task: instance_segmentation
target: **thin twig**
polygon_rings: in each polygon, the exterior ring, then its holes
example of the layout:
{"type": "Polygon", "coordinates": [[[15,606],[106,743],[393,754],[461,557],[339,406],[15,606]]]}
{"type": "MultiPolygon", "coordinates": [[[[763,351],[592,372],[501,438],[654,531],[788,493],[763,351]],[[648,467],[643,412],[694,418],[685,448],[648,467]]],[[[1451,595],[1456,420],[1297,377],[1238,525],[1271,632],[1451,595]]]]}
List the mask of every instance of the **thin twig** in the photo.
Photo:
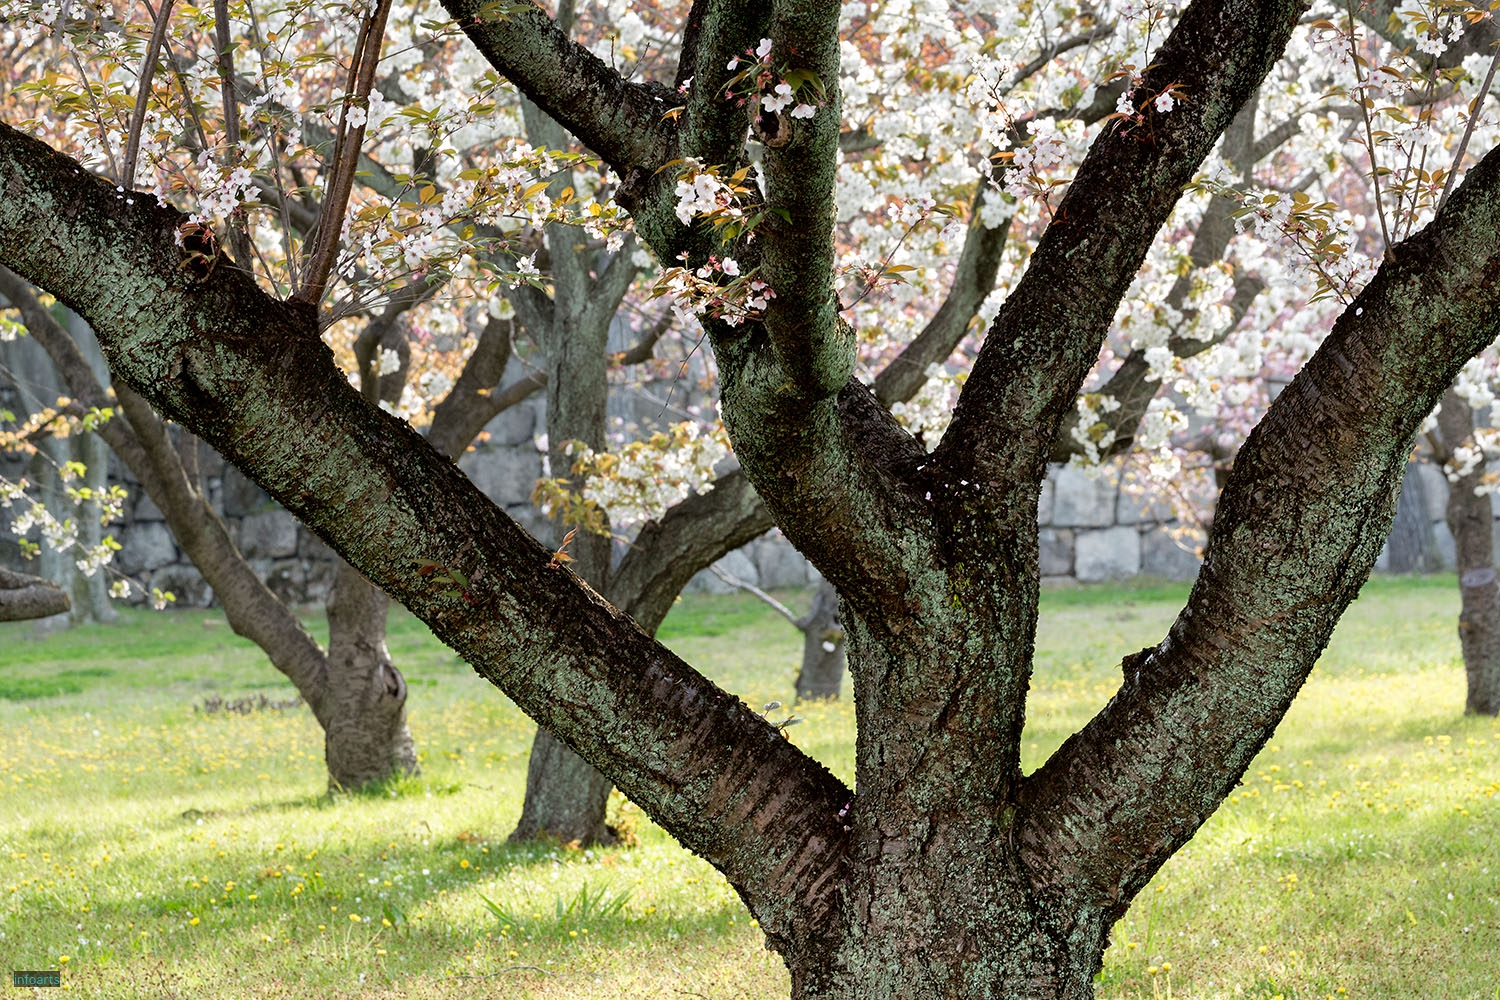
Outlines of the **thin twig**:
{"type": "Polygon", "coordinates": [[[800,619],[787,607],[772,596],[760,588],[742,580],[722,569],[716,564],[710,564],[709,569],[724,582],[732,587],[746,591],[770,606],[800,630],[803,626],[800,619]]]}
{"type": "Polygon", "coordinates": [[[1488,94],[1500,62],[1500,44],[1497,44],[1495,54],[1492,59],[1479,93],[1470,106],[1470,112],[1465,129],[1451,166],[1435,211],[1440,210],[1448,196],[1474,130],[1478,115],[1488,94]]]}
{"type": "MultiPolygon", "coordinates": [[[[342,223],[352,189],[368,118],[353,130],[348,127],[350,97],[346,96],[341,114],[333,164],[323,203],[314,249],[308,261],[302,289],[292,298],[315,306],[321,299],[337,257],[342,231],[342,223]]],[[[379,0],[362,30],[350,69],[354,105],[362,109],[367,109],[376,69],[380,60],[386,22],[391,4],[390,0],[379,0]]]]}
{"type": "Polygon", "coordinates": [[[1381,196],[1378,175],[1379,171],[1368,105],[1370,101],[1359,67],[1360,57],[1357,50],[1355,31],[1355,17],[1352,0],[1349,0],[1348,8],[1349,16],[1349,44],[1359,95],[1358,103],[1367,137],[1367,148],[1369,153],[1372,182],[1374,187],[1375,204],[1383,238],[1383,256],[1391,253],[1392,246],[1381,196]]]}
{"type": "Polygon", "coordinates": [[[140,137],[149,100],[151,81],[175,0],[163,0],[160,9],[156,12],[153,30],[139,76],[137,97],[129,129],[125,157],[122,165],[120,185],[128,191],[133,188],[140,142],[140,137]]]}
{"type": "Polygon", "coordinates": [[[509,971],[526,970],[537,971],[549,976],[554,974],[540,967],[532,965],[513,965],[501,969],[493,973],[487,974],[461,974],[451,977],[457,979],[489,979],[509,971]]]}
{"type": "Polygon", "coordinates": [[[80,84],[88,95],[98,129],[101,144],[108,158],[112,175],[117,177],[121,176],[118,163],[110,143],[102,112],[93,88],[89,83],[87,73],[74,47],[68,46],[67,51],[80,76],[80,84]]]}
{"type": "MultiPolygon", "coordinates": [[[[227,153],[224,164],[231,171],[239,165],[241,136],[233,57],[234,43],[230,33],[228,0],[215,0],[214,6],[217,65],[220,74],[223,115],[227,153]]],[[[229,222],[229,236],[230,248],[236,261],[247,270],[251,267],[251,251],[249,238],[242,218],[232,216],[229,222]]]]}

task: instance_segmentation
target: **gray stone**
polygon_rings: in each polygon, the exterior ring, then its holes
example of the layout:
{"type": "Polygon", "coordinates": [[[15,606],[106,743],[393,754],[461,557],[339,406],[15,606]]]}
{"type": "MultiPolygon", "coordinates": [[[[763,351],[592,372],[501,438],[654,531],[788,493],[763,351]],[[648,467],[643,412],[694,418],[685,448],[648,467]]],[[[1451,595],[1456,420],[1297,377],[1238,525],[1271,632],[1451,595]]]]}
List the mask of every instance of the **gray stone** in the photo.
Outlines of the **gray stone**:
{"type": "Polygon", "coordinates": [[[337,570],[336,563],[332,561],[308,560],[304,565],[305,583],[304,587],[305,599],[309,602],[321,602],[326,601],[333,586],[337,570]]]}
{"type": "Polygon", "coordinates": [[[148,587],[175,595],[174,605],[180,607],[208,607],[214,600],[213,592],[198,570],[189,564],[175,564],[158,569],[150,575],[148,587]]]}
{"type": "MultiPolygon", "coordinates": [[[[525,400],[504,410],[487,424],[485,429],[490,435],[489,444],[493,446],[512,446],[531,443],[534,434],[540,430],[538,422],[538,408],[534,400],[525,400]]],[[[502,384],[509,385],[509,380],[502,384]]]]}
{"type": "Polygon", "coordinates": [[[1039,556],[1040,572],[1042,576],[1066,576],[1072,573],[1074,553],[1074,531],[1067,529],[1042,528],[1039,532],[1039,556]]]}
{"type": "Polygon", "coordinates": [[[756,568],[759,586],[770,589],[807,586],[809,563],[783,536],[778,533],[759,539],[741,551],[747,551],[756,568]]]}
{"type": "Polygon", "coordinates": [[[1102,527],[1114,523],[1117,473],[1110,469],[1097,477],[1092,477],[1069,465],[1061,469],[1056,477],[1052,521],[1053,527],[1102,527]]]}
{"type": "Polygon", "coordinates": [[[1121,488],[1118,495],[1116,507],[1116,523],[1123,525],[1136,525],[1144,523],[1158,523],[1172,520],[1175,516],[1170,504],[1159,492],[1151,490],[1139,495],[1128,489],[1121,488]]]}
{"type": "Polygon", "coordinates": [[[227,517],[239,517],[259,512],[271,507],[275,504],[268,495],[233,466],[225,468],[221,483],[223,512],[227,517]]]}
{"type": "Polygon", "coordinates": [[[1189,580],[1195,578],[1201,566],[1201,558],[1176,543],[1165,529],[1156,528],[1140,534],[1141,573],[1171,580],[1189,580]]]}
{"type": "Polygon", "coordinates": [[[200,441],[199,454],[199,475],[205,479],[221,477],[228,465],[219,453],[212,447],[200,441]]]}
{"type": "Polygon", "coordinates": [[[1038,506],[1037,522],[1039,526],[1051,523],[1053,516],[1055,487],[1049,470],[1049,475],[1042,483],[1038,506]]]}
{"type": "Polygon", "coordinates": [[[321,562],[337,560],[337,555],[313,532],[304,526],[298,525],[298,536],[297,555],[304,560],[321,562]]]}
{"type": "Polygon", "coordinates": [[[177,551],[172,535],[164,523],[150,521],[138,523],[123,531],[122,548],[115,556],[114,563],[123,573],[132,574],[159,569],[177,561],[177,551]]]}
{"type": "Polygon", "coordinates": [[[284,510],[277,509],[244,517],[240,522],[238,543],[242,553],[249,559],[287,557],[296,555],[298,547],[298,525],[294,517],[284,510]]]}
{"type": "Polygon", "coordinates": [[[459,463],[460,469],[465,472],[478,488],[499,505],[508,506],[528,503],[538,479],[542,477],[541,455],[528,444],[516,447],[500,448],[484,448],[465,454],[459,463]]]}
{"type": "Polygon", "coordinates": [[[1427,517],[1434,521],[1443,521],[1446,517],[1446,506],[1449,494],[1450,486],[1440,467],[1429,462],[1422,462],[1414,466],[1415,474],[1420,478],[1427,517]]]}
{"type": "MultiPolygon", "coordinates": [[[[718,561],[715,566],[741,582],[759,587],[758,575],[754,564],[741,549],[729,553],[718,561]]],[[[726,594],[736,592],[739,588],[732,586],[708,568],[696,574],[684,589],[686,591],[726,594]]]]}
{"type": "Polygon", "coordinates": [[[303,604],[307,599],[307,563],[298,559],[281,559],[273,562],[264,578],[265,585],[284,603],[291,605],[303,604]]]}
{"type": "Polygon", "coordinates": [[[164,515],[150,497],[143,492],[141,492],[132,512],[133,521],[165,521],[164,515]]]}
{"type": "Polygon", "coordinates": [[[1075,542],[1075,575],[1080,581],[1091,582],[1129,578],[1139,573],[1141,564],[1141,547],[1140,534],[1134,527],[1115,527],[1099,530],[1078,532],[1075,542]]]}

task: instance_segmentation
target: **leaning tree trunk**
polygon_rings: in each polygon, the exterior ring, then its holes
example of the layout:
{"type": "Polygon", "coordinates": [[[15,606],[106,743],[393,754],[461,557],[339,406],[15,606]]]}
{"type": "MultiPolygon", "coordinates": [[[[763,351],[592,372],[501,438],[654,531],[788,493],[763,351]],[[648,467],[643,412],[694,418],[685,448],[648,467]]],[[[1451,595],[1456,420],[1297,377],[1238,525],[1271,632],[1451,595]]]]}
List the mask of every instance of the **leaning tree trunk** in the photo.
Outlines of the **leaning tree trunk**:
{"type": "Polygon", "coordinates": [[[405,714],[407,683],[391,661],[384,639],[389,599],[341,559],[326,610],[330,629],[326,691],[329,709],[325,732],[325,753],[331,789],[357,789],[393,775],[415,773],[418,762],[405,714]]]}
{"type": "MultiPolygon", "coordinates": [[[[1500,584],[1495,567],[1493,517],[1489,495],[1476,495],[1484,470],[1482,462],[1451,486],[1446,511],[1447,523],[1454,538],[1462,601],[1458,627],[1467,680],[1466,713],[1500,715],[1500,584]]],[[[1472,412],[1466,401],[1450,390],[1444,397],[1439,415],[1439,427],[1445,452],[1451,455],[1457,447],[1472,439],[1474,428],[1472,412]]]]}
{"type": "Polygon", "coordinates": [[[796,623],[804,635],[804,653],[801,668],[796,681],[796,696],[799,701],[818,699],[838,699],[847,656],[844,633],[840,620],[838,593],[831,584],[824,580],[818,585],[810,611],[796,623]]]}

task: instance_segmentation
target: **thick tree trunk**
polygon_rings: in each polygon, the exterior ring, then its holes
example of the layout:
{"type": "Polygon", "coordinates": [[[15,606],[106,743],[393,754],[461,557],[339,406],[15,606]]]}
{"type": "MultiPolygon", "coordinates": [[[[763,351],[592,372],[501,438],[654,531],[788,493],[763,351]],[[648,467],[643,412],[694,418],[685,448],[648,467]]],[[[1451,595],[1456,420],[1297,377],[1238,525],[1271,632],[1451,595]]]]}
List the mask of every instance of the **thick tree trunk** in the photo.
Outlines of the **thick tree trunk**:
{"type": "Polygon", "coordinates": [[[1039,893],[1030,887],[1023,867],[999,845],[1007,842],[1003,827],[977,824],[962,834],[987,840],[935,841],[924,847],[898,842],[875,846],[889,854],[846,884],[847,900],[838,920],[845,926],[836,946],[810,949],[803,958],[789,963],[794,1000],[1094,1000],[1094,978],[1100,970],[1112,920],[1096,909],[1039,893]]]}
{"type": "MultiPolygon", "coordinates": [[[[624,254],[594,256],[585,251],[582,231],[576,227],[553,224],[545,229],[555,289],[551,322],[543,337],[548,369],[546,421],[551,476],[568,478],[572,462],[570,442],[578,441],[597,451],[605,448],[608,387],[608,328],[629,280],[612,295],[603,289],[611,269],[619,268],[614,277],[635,273],[624,254]],[[589,275],[590,266],[597,268],[598,278],[589,275]]],[[[611,781],[540,727],[531,752],[522,818],[510,838],[514,841],[549,835],[569,844],[609,843],[616,839],[604,821],[611,781]]],[[[611,569],[611,538],[579,530],[569,548],[573,570],[599,592],[606,593],[611,569]]],[[[565,149],[570,139],[560,126],[529,102],[522,102],[529,139],[548,148],[565,149]]],[[[572,180],[568,171],[552,176],[549,191],[555,196],[572,180]]],[[[568,528],[560,525],[554,543],[562,546],[568,528]]]]}
{"type": "Polygon", "coordinates": [[[818,699],[838,699],[847,656],[843,629],[840,620],[837,590],[824,579],[818,586],[810,610],[797,624],[804,634],[804,654],[796,685],[796,696],[799,701],[818,699]]]}
{"type": "Polygon", "coordinates": [[[417,759],[404,712],[408,688],[399,670],[392,664],[384,639],[389,598],[372,586],[354,569],[341,560],[327,608],[330,632],[326,697],[330,713],[325,728],[325,752],[331,789],[354,790],[394,775],[415,773],[417,759]]]}
{"type": "MultiPolygon", "coordinates": [[[[1461,597],[1461,607],[1458,628],[1467,679],[1466,714],[1500,715],[1500,584],[1495,567],[1493,517],[1489,495],[1475,495],[1484,471],[1482,462],[1451,486],[1445,516],[1455,542],[1461,597]]],[[[1449,454],[1474,436],[1472,412],[1466,401],[1451,391],[1445,394],[1439,416],[1439,427],[1445,452],[1449,454]]]]}

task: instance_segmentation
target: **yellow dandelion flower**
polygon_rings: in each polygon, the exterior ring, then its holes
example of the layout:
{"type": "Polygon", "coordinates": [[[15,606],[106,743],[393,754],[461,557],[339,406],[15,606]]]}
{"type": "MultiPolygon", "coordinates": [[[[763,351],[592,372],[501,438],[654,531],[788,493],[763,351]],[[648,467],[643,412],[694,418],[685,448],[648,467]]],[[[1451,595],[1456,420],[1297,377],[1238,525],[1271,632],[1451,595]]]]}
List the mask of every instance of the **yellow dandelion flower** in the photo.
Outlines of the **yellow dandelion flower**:
{"type": "Polygon", "coordinates": [[[200,921],[199,917],[193,917],[189,922],[190,926],[195,926],[199,925],[200,921]]]}
{"type": "Polygon", "coordinates": [[[357,923],[361,921],[361,919],[358,914],[349,913],[349,918],[351,922],[357,923]]]}
{"type": "Polygon", "coordinates": [[[70,961],[70,956],[66,955],[61,955],[58,960],[60,966],[67,963],[70,961]]]}

